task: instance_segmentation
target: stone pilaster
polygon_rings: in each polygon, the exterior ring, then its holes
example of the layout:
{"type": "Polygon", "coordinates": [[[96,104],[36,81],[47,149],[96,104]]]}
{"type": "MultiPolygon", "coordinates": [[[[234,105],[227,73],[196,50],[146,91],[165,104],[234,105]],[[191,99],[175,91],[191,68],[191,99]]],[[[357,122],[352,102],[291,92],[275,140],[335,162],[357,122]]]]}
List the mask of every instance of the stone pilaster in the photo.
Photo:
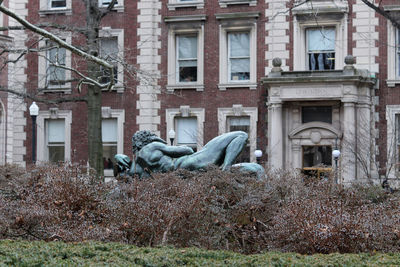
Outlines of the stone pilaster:
{"type": "Polygon", "coordinates": [[[160,87],[158,84],[158,80],[160,76],[159,66],[161,62],[161,57],[158,50],[162,47],[159,38],[161,34],[161,29],[160,25],[161,19],[160,11],[161,7],[161,0],[139,0],[138,5],[139,12],[138,19],[138,28],[137,32],[138,36],[138,44],[137,42],[138,51],[137,62],[139,66],[139,84],[137,87],[137,91],[138,99],[136,105],[139,113],[136,118],[136,122],[139,127],[139,130],[149,130],[159,135],[160,115],[159,116],[160,104],[158,97],[160,93],[160,87]]]}

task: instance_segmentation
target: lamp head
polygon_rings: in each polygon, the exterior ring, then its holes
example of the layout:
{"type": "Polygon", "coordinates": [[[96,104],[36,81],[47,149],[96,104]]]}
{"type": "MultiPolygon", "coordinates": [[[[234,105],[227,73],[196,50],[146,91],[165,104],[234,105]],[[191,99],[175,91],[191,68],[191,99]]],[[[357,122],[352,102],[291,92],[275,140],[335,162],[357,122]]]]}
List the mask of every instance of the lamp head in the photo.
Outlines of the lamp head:
{"type": "Polygon", "coordinates": [[[38,116],[39,112],[39,108],[36,103],[37,102],[34,102],[30,105],[29,109],[30,115],[33,116],[38,116]]]}

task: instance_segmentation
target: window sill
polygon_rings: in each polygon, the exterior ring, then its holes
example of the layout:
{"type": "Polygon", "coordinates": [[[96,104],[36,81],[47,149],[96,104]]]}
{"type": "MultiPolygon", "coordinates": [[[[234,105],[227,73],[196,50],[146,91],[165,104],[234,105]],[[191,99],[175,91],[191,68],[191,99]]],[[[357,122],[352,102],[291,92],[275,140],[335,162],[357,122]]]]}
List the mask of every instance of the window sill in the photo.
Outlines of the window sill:
{"type": "MultiPolygon", "coordinates": [[[[114,6],[112,10],[111,8],[111,11],[115,11],[119,13],[122,12],[124,12],[124,6],[120,5],[122,6],[114,6]]],[[[104,11],[108,8],[104,6],[103,6],[99,8],[104,11]]]]}
{"type": "Polygon", "coordinates": [[[222,8],[227,8],[229,4],[230,5],[246,5],[246,4],[250,6],[256,6],[257,4],[257,0],[219,0],[219,6],[222,8]]]}
{"type": "Polygon", "coordinates": [[[386,80],[387,86],[390,87],[394,87],[399,84],[400,84],[400,79],[388,80],[390,79],[386,80]]]}
{"type": "Polygon", "coordinates": [[[175,85],[167,85],[167,91],[171,93],[175,90],[188,90],[195,89],[197,91],[204,91],[204,84],[179,84],[175,85]]]}
{"type": "Polygon", "coordinates": [[[218,84],[218,86],[219,90],[224,91],[228,88],[247,88],[251,90],[256,90],[257,88],[257,83],[252,83],[249,82],[245,83],[234,83],[222,84],[218,84]]]}
{"type": "MultiPolygon", "coordinates": [[[[124,86],[120,83],[118,83],[114,85],[110,91],[116,91],[118,93],[123,93],[125,89],[124,90],[124,86]]],[[[103,88],[102,90],[103,92],[108,91],[107,88],[103,88]]]]}
{"type": "Polygon", "coordinates": [[[51,9],[47,10],[39,10],[39,13],[40,17],[43,17],[47,15],[63,14],[66,15],[72,15],[72,9],[51,9]]]}
{"type": "Polygon", "coordinates": [[[191,2],[187,2],[171,3],[167,4],[168,10],[176,10],[176,8],[196,7],[198,9],[203,9],[204,7],[204,2],[200,1],[192,1],[194,2],[189,1],[191,2]]]}
{"type": "Polygon", "coordinates": [[[63,86],[50,86],[46,88],[41,91],[43,93],[59,93],[70,94],[72,93],[71,86],[67,85],[63,86]]]}

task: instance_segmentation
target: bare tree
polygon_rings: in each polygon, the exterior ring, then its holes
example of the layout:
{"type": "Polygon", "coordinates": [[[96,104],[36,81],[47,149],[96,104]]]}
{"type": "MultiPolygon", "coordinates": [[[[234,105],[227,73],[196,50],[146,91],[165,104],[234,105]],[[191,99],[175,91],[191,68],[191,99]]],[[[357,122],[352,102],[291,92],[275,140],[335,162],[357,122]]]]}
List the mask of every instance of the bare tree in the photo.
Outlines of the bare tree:
{"type": "MultiPolygon", "coordinates": [[[[0,91],[4,91],[15,95],[21,98],[27,98],[39,102],[54,104],[65,102],[83,102],[87,104],[88,121],[87,125],[89,156],[89,163],[99,174],[103,174],[103,154],[101,126],[101,114],[102,92],[112,90],[116,81],[115,68],[115,62],[124,62],[124,59],[110,56],[102,57],[99,52],[99,29],[103,18],[112,11],[117,1],[112,0],[106,8],[100,8],[98,0],[84,0],[86,24],[82,27],[77,27],[69,25],[65,26],[52,23],[44,23],[37,25],[31,23],[14,12],[2,5],[3,0],[0,0],[0,12],[16,20],[21,26],[7,27],[1,27],[0,31],[27,30],[32,37],[26,49],[19,50],[12,47],[5,48],[0,52],[0,56],[13,53],[18,55],[14,61],[17,61],[29,53],[35,53],[45,59],[52,70],[63,69],[71,72],[71,80],[65,80],[65,77],[60,78],[59,82],[76,82],[76,87],[71,89],[75,92],[70,96],[54,97],[50,97],[44,94],[37,94],[40,92],[23,92],[15,90],[11,88],[0,88],[0,91]],[[63,64],[59,58],[60,49],[64,49],[71,52],[75,57],[84,62],[84,69],[63,64]],[[84,48],[66,42],[62,37],[61,32],[76,32],[84,38],[86,43],[84,48]],[[37,44],[46,39],[46,45],[41,47],[37,44]],[[49,50],[55,51],[52,57],[46,55],[49,50]],[[83,85],[87,90],[81,90],[83,85]]],[[[124,71],[136,79],[137,70],[133,67],[126,64],[124,71]]],[[[11,63],[15,63],[8,60],[4,60],[4,65],[11,63]]],[[[39,91],[45,89],[40,87],[39,91]]]]}

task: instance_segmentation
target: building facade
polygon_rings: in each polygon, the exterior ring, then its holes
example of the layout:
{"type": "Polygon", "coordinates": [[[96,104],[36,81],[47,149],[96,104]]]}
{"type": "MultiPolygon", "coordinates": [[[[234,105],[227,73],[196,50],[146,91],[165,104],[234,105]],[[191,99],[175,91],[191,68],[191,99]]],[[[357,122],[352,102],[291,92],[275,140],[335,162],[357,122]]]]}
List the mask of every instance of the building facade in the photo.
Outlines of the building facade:
{"type": "MultiPolygon", "coordinates": [[[[111,92],[103,92],[102,113],[102,130],[105,167],[112,165],[109,161],[115,153],[131,154],[131,135],[138,130],[151,130],[168,141],[168,133],[172,128],[176,133],[175,144],[188,145],[198,150],[216,135],[235,130],[243,130],[249,134],[249,143],[240,157],[240,161],[255,161],[254,150],[263,150],[262,160],[271,168],[294,168],[309,172],[323,173],[337,167],[331,151],[337,148],[342,152],[337,162],[342,182],[382,177],[396,180],[399,175],[399,156],[400,98],[399,31],[392,23],[359,0],[324,0],[300,2],[284,0],[119,0],[114,10],[105,17],[99,30],[100,56],[109,60],[115,65],[117,84],[111,92]]],[[[8,66],[7,77],[2,70],[2,81],[7,78],[8,86],[26,92],[39,91],[51,98],[73,96],[77,92],[74,74],[47,64],[45,59],[56,59],[66,66],[76,68],[85,63],[81,59],[67,51],[53,47],[51,43],[43,39],[34,44],[28,31],[11,31],[14,47],[48,47],[40,52],[27,54],[16,64],[8,66]]],[[[42,161],[69,161],[87,163],[87,113],[85,103],[72,103],[52,104],[40,104],[37,133],[37,160],[42,161]]],[[[31,102],[3,94],[2,102],[4,122],[0,128],[0,145],[4,143],[0,161],[25,165],[32,162],[32,126],[27,109],[31,102]]],[[[51,23],[65,25],[78,29],[85,26],[84,7],[80,1],[64,0],[9,1],[9,7],[35,24],[51,23]]],[[[84,46],[84,40],[78,30],[63,30],[58,33],[64,40],[78,46],[84,46]]],[[[393,15],[400,14],[400,6],[394,1],[382,1],[385,11],[393,15]]],[[[99,0],[99,7],[106,7],[110,1],[99,0]]]]}

